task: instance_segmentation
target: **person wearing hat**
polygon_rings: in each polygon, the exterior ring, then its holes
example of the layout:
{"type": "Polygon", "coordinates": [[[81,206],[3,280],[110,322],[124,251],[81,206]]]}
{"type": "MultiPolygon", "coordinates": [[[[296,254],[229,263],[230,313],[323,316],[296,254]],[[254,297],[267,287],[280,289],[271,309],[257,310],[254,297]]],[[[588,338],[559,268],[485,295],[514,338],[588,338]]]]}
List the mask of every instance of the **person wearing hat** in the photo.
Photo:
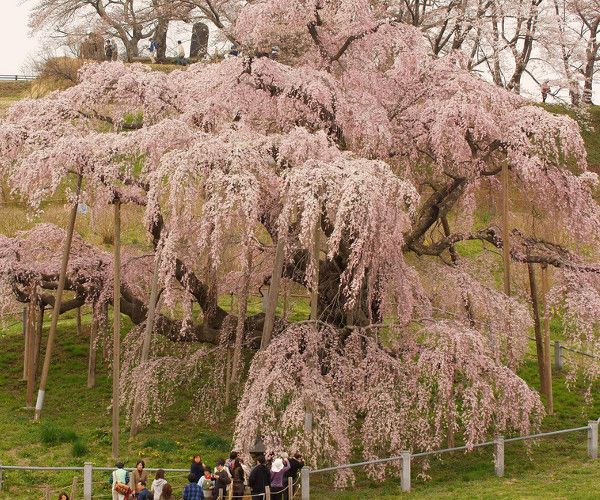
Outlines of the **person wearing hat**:
{"type": "Polygon", "coordinates": [[[270,474],[271,488],[271,496],[272,500],[282,500],[283,496],[282,492],[285,489],[284,480],[285,473],[291,468],[287,459],[284,460],[278,457],[272,462],[270,474]]]}
{"type": "Polygon", "coordinates": [[[128,485],[129,481],[129,476],[128,472],[124,468],[124,462],[117,462],[115,466],[116,468],[112,473],[110,479],[113,500],[126,500],[132,492],[128,485]]]}

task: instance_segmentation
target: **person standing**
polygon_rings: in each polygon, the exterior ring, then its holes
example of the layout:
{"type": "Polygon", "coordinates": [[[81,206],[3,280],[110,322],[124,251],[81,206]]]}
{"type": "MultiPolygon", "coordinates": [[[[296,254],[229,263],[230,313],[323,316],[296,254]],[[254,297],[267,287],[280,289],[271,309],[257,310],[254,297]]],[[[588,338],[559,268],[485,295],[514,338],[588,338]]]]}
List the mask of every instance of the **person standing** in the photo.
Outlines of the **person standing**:
{"type": "Polygon", "coordinates": [[[129,480],[129,474],[124,468],[123,462],[119,462],[115,465],[116,469],[112,473],[110,479],[113,500],[124,500],[126,496],[132,493],[132,489],[128,486],[129,480]]]}
{"type": "Polygon", "coordinates": [[[244,493],[245,474],[241,464],[240,459],[236,457],[231,466],[231,471],[233,483],[232,487],[233,491],[233,496],[243,497],[244,493]]]}
{"type": "Polygon", "coordinates": [[[111,41],[112,53],[112,59],[113,61],[117,61],[118,59],[118,47],[117,42],[115,37],[113,37],[111,41]]]}
{"type": "Polygon", "coordinates": [[[159,469],[156,473],[155,478],[151,485],[151,491],[156,499],[160,498],[163,489],[167,482],[164,477],[166,472],[162,469],[159,469]]]}
{"type": "Polygon", "coordinates": [[[180,65],[184,65],[186,64],[185,57],[185,49],[180,39],[177,43],[177,51],[176,64],[180,65]]]}
{"type": "Polygon", "coordinates": [[[551,89],[548,80],[547,80],[542,84],[541,89],[542,102],[545,103],[549,93],[551,89]]]}
{"type": "Polygon", "coordinates": [[[218,498],[220,490],[224,491],[223,492],[223,497],[225,497],[227,493],[228,485],[232,482],[230,474],[228,468],[225,467],[225,463],[221,458],[217,463],[213,477],[215,481],[213,492],[213,496],[218,498]]]}
{"type": "Polygon", "coordinates": [[[155,64],[156,62],[157,49],[158,47],[156,42],[155,39],[151,39],[149,48],[150,58],[152,63],[155,64]]]}
{"type": "Polygon", "coordinates": [[[183,500],[199,500],[203,498],[202,490],[198,484],[195,476],[192,472],[188,476],[188,483],[185,487],[183,493],[183,500]]]}
{"type": "Polygon", "coordinates": [[[130,487],[133,491],[137,491],[137,484],[144,481],[144,484],[147,484],[148,478],[148,473],[145,469],[145,462],[142,460],[138,460],[136,463],[136,467],[133,471],[131,475],[130,482],[130,487]]]}
{"type": "Polygon", "coordinates": [[[105,42],[104,48],[106,59],[106,60],[111,61],[112,59],[112,45],[110,39],[107,39],[105,42]]]}
{"type": "Polygon", "coordinates": [[[270,475],[268,467],[266,465],[266,459],[264,455],[259,455],[257,458],[257,464],[250,473],[248,482],[251,489],[252,499],[262,499],[261,495],[265,494],[266,490],[266,486],[270,486],[270,475]]]}
{"type": "Polygon", "coordinates": [[[204,474],[198,482],[198,484],[202,490],[205,500],[211,500],[213,497],[214,482],[212,478],[212,475],[209,469],[205,469],[204,474]]]}
{"type": "Polygon", "coordinates": [[[196,478],[196,481],[199,481],[204,474],[204,471],[206,468],[205,464],[203,463],[199,454],[195,454],[193,458],[190,469],[190,473],[194,474],[196,478]]]}
{"type": "Polygon", "coordinates": [[[271,486],[272,500],[282,500],[282,493],[285,488],[284,481],[284,477],[286,473],[290,468],[289,463],[286,458],[285,462],[282,458],[276,458],[273,462],[271,467],[270,476],[271,486]]]}

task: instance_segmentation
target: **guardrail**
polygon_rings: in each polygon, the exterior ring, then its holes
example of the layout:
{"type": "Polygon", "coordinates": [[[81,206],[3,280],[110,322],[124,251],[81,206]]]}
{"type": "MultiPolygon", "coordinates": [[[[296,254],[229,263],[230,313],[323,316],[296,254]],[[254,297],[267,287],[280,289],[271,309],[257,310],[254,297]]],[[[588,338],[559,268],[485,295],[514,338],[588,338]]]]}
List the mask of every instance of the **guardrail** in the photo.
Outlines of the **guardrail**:
{"type": "Polygon", "coordinates": [[[403,492],[411,492],[411,463],[412,459],[445,453],[489,446],[494,446],[494,467],[496,476],[503,477],[505,469],[504,458],[504,449],[505,443],[528,440],[576,432],[587,431],[587,448],[588,456],[593,459],[598,458],[598,420],[591,420],[586,426],[510,438],[498,436],[492,441],[474,444],[472,447],[462,446],[416,453],[408,451],[402,451],[400,455],[371,461],[346,464],[313,470],[305,466],[301,471],[301,482],[302,500],[310,500],[310,475],[357,467],[400,461],[402,466],[401,481],[401,488],[403,492]]]}
{"type": "Polygon", "coordinates": [[[0,80],[5,81],[31,81],[36,79],[36,76],[30,75],[0,75],[0,80]]]}

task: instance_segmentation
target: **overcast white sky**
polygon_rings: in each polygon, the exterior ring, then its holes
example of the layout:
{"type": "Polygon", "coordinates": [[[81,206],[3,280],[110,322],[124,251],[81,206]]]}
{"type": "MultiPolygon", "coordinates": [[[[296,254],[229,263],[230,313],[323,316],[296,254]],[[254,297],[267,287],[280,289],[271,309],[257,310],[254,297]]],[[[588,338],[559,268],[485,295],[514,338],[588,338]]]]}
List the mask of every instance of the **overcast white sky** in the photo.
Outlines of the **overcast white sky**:
{"type": "Polygon", "coordinates": [[[0,74],[22,74],[27,73],[27,62],[30,57],[36,54],[38,47],[37,41],[30,36],[27,24],[30,5],[29,3],[23,4],[22,0],[0,0],[0,74]]]}

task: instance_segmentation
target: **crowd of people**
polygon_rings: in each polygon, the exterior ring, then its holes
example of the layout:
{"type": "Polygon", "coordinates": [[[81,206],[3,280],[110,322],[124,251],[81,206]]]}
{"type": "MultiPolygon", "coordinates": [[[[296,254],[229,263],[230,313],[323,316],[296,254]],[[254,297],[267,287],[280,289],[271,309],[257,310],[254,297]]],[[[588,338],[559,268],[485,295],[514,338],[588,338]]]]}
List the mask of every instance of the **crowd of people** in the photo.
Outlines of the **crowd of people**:
{"type": "MultiPolygon", "coordinates": [[[[219,459],[213,469],[206,466],[199,454],[193,457],[187,482],[180,497],[184,500],[218,499],[221,491],[223,500],[235,498],[250,500],[264,499],[269,486],[272,500],[292,500],[288,486],[289,477],[295,486],[304,463],[302,455],[297,453],[291,458],[285,452],[269,460],[263,455],[257,456],[253,468],[246,464],[236,451],[232,451],[227,460],[219,459]]],[[[150,482],[149,475],[144,460],[138,460],[132,472],[127,471],[123,462],[117,463],[109,479],[111,486],[113,500],[175,500],[173,487],[167,480],[163,469],[157,470],[154,479],[150,482]]]]}

